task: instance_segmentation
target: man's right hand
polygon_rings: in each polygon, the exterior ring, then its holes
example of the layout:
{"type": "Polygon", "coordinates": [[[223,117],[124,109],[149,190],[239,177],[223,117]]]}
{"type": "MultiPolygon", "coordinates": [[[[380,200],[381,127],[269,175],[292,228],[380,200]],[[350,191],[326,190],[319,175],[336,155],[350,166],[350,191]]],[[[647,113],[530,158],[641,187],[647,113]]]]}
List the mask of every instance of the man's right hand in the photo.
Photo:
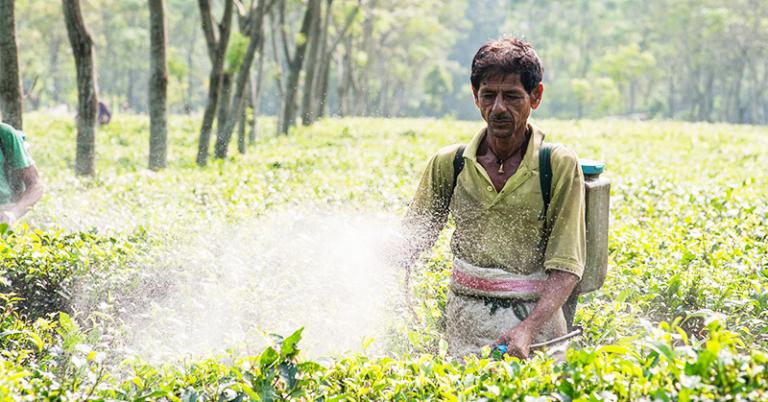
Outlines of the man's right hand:
{"type": "Polygon", "coordinates": [[[493,346],[498,345],[505,345],[507,349],[506,353],[521,359],[528,359],[530,351],[530,346],[534,338],[535,334],[525,323],[521,323],[521,324],[506,332],[498,339],[496,341],[493,346]]]}

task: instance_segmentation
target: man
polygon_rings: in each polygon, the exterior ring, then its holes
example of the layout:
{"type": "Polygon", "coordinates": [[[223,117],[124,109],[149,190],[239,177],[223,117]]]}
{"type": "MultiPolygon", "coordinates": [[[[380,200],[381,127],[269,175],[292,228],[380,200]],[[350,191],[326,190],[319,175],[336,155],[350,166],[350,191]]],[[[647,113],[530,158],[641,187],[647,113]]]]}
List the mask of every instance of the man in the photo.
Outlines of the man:
{"type": "Polygon", "coordinates": [[[501,39],[486,43],[479,50],[472,61],[471,82],[475,103],[487,125],[466,146],[463,152],[463,167],[454,183],[455,160],[459,146],[454,145],[441,150],[429,161],[404,222],[408,241],[405,264],[408,268],[420,253],[433,245],[450,212],[457,226],[450,243],[455,258],[446,307],[446,329],[450,354],[456,357],[478,352],[485,346],[506,345],[509,354],[522,358],[529,357],[531,344],[564,335],[568,330],[561,309],[583,273],[585,256],[584,181],[576,154],[562,146],[555,147],[550,155],[553,174],[550,204],[545,212],[540,187],[538,157],[545,133],[528,123],[529,116],[541,103],[544,90],[540,60],[529,43],[515,39],[501,39]]]}
{"type": "Polygon", "coordinates": [[[103,101],[98,101],[98,111],[97,118],[99,125],[108,125],[111,120],[111,113],[107,105],[103,101]]]}
{"type": "Polygon", "coordinates": [[[3,168],[0,174],[0,224],[4,223],[9,225],[13,225],[21,217],[40,199],[43,193],[43,187],[37,170],[32,160],[29,156],[24,146],[22,134],[9,125],[0,122],[0,164],[3,168]]]}

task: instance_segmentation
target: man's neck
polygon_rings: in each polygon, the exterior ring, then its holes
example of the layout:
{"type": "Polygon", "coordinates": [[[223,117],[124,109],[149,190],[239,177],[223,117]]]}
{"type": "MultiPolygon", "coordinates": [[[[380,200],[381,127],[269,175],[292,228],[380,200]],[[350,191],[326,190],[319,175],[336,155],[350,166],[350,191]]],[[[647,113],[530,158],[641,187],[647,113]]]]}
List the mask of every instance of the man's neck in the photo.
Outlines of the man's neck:
{"type": "Polygon", "coordinates": [[[529,129],[527,124],[524,129],[512,136],[504,138],[494,137],[490,132],[490,127],[487,129],[485,138],[487,146],[489,147],[491,152],[499,158],[506,159],[517,153],[524,153],[524,149],[526,148],[529,129]]]}

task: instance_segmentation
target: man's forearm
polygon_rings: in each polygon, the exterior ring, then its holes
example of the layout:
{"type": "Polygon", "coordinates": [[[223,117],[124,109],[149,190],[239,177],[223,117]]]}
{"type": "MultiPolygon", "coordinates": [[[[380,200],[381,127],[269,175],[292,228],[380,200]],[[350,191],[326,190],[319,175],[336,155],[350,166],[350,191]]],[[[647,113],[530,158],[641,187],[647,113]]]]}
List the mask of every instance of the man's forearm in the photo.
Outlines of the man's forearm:
{"type": "Polygon", "coordinates": [[[544,325],[552,318],[568,299],[578,280],[575,275],[561,271],[551,271],[547,279],[544,283],[540,298],[531,314],[517,326],[508,330],[494,344],[507,344],[507,353],[522,359],[528,358],[531,343],[544,325]]]}
{"type": "Polygon", "coordinates": [[[24,193],[20,199],[13,206],[9,211],[14,214],[15,217],[18,218],[24,215],[42,196],[43,192],[43,188],[41,184],[37,183],[30,188],[26,189],[24,193]]]}
{"type": "Polygon", "coordinates": [[[578,276],[563,271],[551,270],[544,284],[539,300],[531,313],[520,325],[521,329],[529,331],[535,336],[540,330],[564,304],[567,300],[578,282],[578,276]]]}
{"type": "Polygon", "coordinates": [[[37,170],[34,165],[21,170],[21,178],[25,185],[25,189],[19,200],[10,207],[7,211],[11,213],[15,220],[22,216],[36,203],[40,200],[44,192],[43,185],[37,170]]]}

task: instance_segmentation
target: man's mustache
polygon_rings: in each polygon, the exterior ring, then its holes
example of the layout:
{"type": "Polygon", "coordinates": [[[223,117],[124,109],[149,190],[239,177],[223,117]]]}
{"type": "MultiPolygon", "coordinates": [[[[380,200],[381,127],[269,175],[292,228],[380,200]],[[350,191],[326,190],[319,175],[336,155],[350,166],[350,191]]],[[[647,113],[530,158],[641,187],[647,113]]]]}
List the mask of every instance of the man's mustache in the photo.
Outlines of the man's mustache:
{"type": "Polygon", "coordinates": [[[513,120],[511,116],[507,115],[499,115],[497,116],[491,116],[491,118],[489,120],[492,122],[512,122],[513,120]]]}

